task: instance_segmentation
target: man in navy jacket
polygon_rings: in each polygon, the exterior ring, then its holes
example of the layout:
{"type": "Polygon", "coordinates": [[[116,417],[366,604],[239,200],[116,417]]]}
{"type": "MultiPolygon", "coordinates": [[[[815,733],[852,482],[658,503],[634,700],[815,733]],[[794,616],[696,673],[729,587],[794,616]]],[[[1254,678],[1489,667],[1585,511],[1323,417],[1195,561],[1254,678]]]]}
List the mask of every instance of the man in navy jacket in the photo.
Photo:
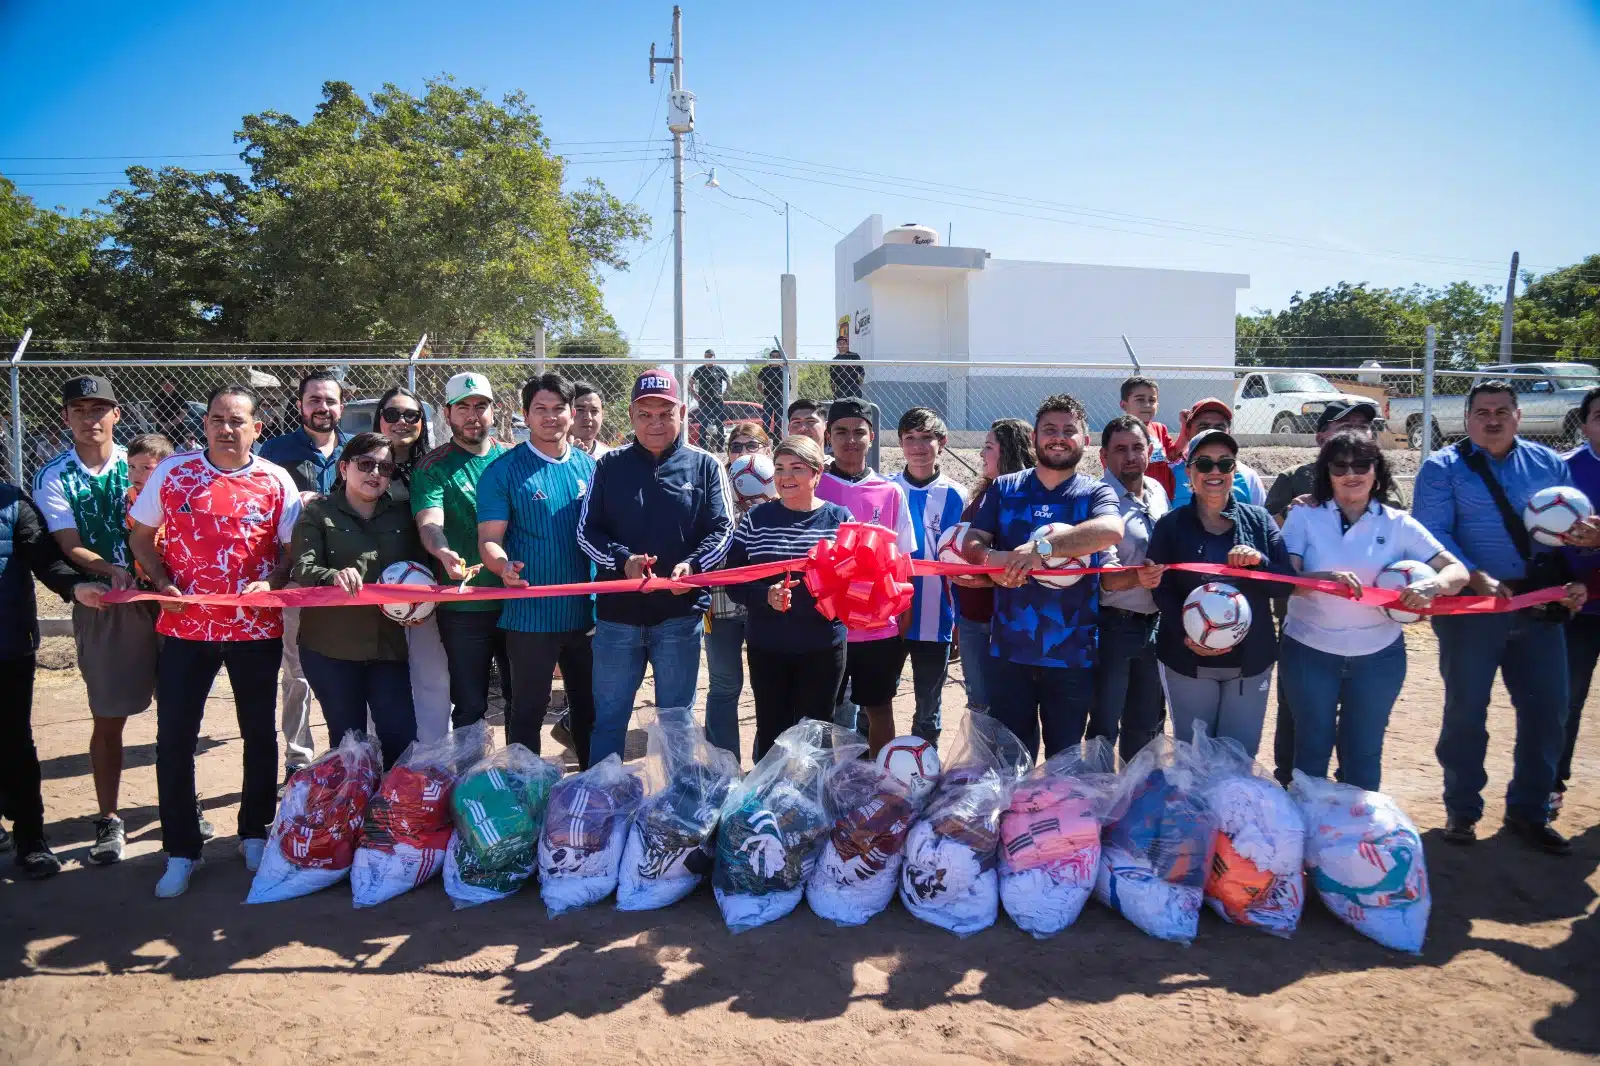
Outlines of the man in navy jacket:
{"type": "MultiPolygon", "coordinates": [[[[641,372],[634,385],[629,410],[635,440],[601,457],[579,520],[579,546],[597,565],[597,580],[640,579],[653,575],[677,578],[717,568],[730,546],[733,529],[731,492],[721,464],[708,452],[679,442],[686,409],[671,371],[657,368],[641,372]]],[[[593,640],[595,723],[590,743],[590,765],[622,751],[635,697],[648,661],[653,670],[658,707],[693,706],[709,591],[622,593],[596,597],[597,624],[593,640]]]]}

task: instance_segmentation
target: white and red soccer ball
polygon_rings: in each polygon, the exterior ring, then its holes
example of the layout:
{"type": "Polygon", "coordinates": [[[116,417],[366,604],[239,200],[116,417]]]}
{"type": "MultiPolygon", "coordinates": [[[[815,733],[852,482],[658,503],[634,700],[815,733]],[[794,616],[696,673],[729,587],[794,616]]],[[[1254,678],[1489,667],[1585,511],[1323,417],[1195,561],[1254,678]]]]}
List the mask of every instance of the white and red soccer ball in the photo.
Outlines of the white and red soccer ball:
{"type": "MultiPolygon", "coordinates": [[[[1043,560],[1044,567],[1054,570],[1062,570],[1061,576],[1032,574],[1034,581],[1051,588],[1064,589],[1076,584],[1084,576],[1079,572],[1089,566],[1089,561],[1081,557],[1068,557],[1053,555],[1043,560]]],[[[1030,534],[1029,543],[1053,537],[1070,530],[1071,526],[1061,523],[1050,523],[1036,529],[1030,534]]]]}
{"type": "MultiPolygon", "coordinates": [[[[1377,588],[1401,591],[1412,585],[1435,578],[1438,574],[1429,564],[1414,560],[1401,560],[1384,567],[1373,582],[1377,588]]],[[[1383,612],[1394,621],[1408,625],[1423,620],[1422,615],[1392,607],[1384,607],[1383,612]]]]}
{"type": "Polygon", "coordinates": [[[1208,582],[1194,589],[1186,598],[1182,610],[1183,629],[1190,640],[1204,648],[1221,651],[1232,649],[1243,640],[1252,622],[1252,610],[1244,595],[1234,586],[1220,582],[1208,582]]]}
{"type": "Polygon", "coordinates": [[[730,486],[740,506],[746,509],[759,503],[776,499],[778,494],[775,485],[775,468],[771,458],[761,454],[744,454],[733,461],[728,472],[730,486]]]}
{"type": "Polygon", "coordinates": [[[936,552],[936,559],[941,562],[953,564],[964,564],[969,562],[961,552],[961,547],[970,529],[970,522],[960,522],[944,530],[937,541],[936,552]]]}
{"type": "Polygon", "coordinates": [[[1594,510],[1590,500],[1578,489],[1566,486],[1557,486],[1540,490],[1531,497],[1523,513],[1523,520],[1533,538],[1542,544],[1556,546],[1566,543],[1565,536],[1578,522],[1592,515],[1594,510]]]}
{"type": "Polygon", "coordinates": [[[877,757],[878,765],[907,786],[909,798],[919,805],[934,789],[941,773],[941,765],[935,745],[914,736],[903,736],[892,740],[881,749],[877,757]]]}
{"type": "MultiPolygon", "coordinates": [[[[381,574],[380,583],[387,585],[431,585],[435,582],[431,571],[419,563],[412,561],[400,561],[387,566],[381,574]]],[[[435,603],[430,601],[411,603],[385,603],[380,606],[384,614],[397,622],[426,619],[435,610],[435,603]]]]}

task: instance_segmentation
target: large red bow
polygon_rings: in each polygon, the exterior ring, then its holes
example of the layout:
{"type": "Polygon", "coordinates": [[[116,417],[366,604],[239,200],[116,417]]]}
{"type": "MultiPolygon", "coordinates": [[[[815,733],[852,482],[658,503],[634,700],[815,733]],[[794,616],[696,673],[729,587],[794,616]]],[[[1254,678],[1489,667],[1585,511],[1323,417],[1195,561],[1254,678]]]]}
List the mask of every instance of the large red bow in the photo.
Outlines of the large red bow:
{"type": "Polygon", "coordinates": [[[818,541],[808,554],[804,580],[823,616],[842,621],[850,630],[867,630],[884,627],[909,608],[913,598],[912,560],[900,551],[894,532],[881,526],[862,523],[842,523],[834,539],[818,541]]]}

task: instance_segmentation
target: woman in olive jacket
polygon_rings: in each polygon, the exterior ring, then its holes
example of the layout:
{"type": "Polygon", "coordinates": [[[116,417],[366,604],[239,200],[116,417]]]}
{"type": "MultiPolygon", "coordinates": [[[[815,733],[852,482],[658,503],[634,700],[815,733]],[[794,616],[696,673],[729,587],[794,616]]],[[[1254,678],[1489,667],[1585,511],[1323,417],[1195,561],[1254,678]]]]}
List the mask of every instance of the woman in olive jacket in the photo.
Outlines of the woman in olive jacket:
{"type": "MultiPolygon", "coordinates": [[[[332,746],[336,746],[348,731],[364,732],[370,712],[388,768],[417,736],[407,659],[407,643],[403,624],[397,624],[374,605],[306,608],[302,614],[299,641],[305,676],[322,707],[332,746]]],[[[377,582],[384,569],[393,563],[421,558],[422,551],[409,509],[388,494],[395,471],[391,442],[383,435],[367,432],[355,435],[345,444],[338,466],[339,482],[330,494],[307,503],[296,526],[292,545],[293,581],[304,587],[334,585],[356,596],[367,581],[377,582]]]]}

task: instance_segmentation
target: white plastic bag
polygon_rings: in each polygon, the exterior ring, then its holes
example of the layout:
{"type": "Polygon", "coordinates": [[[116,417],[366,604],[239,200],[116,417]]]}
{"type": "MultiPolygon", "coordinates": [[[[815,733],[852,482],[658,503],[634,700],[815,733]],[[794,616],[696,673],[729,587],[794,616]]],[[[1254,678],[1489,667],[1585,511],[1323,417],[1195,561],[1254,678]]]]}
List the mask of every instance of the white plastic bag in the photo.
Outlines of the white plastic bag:
{"type": "Polygon", "coordinates": [[[1284,789],[1232,738],[1208,738],[1203,725],[1196,723],[1193,744],[1204,779],[1202,794],[1217,823],[1215,849],[1205,887],[1206,904],[1230,923],[1254,927],[1277,936],[1290,937],[1297,927],[1304,907],[1304,827],[1299,810],[1284,789]]]}
{"type": "Polygon", "coordinates": [[[840,767],[855,760],[866,748],[859,734],[808,718],[784,731],[747,777],[731,790],[721,812],[713,880],[714,893],[727,926],[736,933],[785,917],[798,905],[830,824],[829,782],[840,767]]]}
{"type": "Polygon", "coordinates": [[[858,760],[840,766],[832,779],[831,792],[838,811],[804,891],[807,903],[818,916],[842,926],[862,925],[887,907],[895,892],[904,856],[904,847],[920,806],[911,797],[909,785],[874,762],[858,760]]]}
{"type": "Polygon", "coordinates": [[[644,783],[634,768],[625,766],[618,755],[613,754],[581,773],[565,777],[552,789],[539,842],[538,854],[541,897],[551,918],[602,901],[616,889],[620,863],[630,817],[644,796],[644,783]]]}
{"type": "Polygon", "coordinates": [[[1422,843],[1415,825],[1390,796],[1321,778],[1311,778],[1296,770],[1290,790],[1303,815],[1306,832],[1306,863],[1313,885],[1326,906],[1344,922],[1384,946],[1414,954],[1421,953],[1432,903],[1422,843]]]}
{"type": "Polygon", "coordinates": [[[1215,844],[1216,822],[1201,793],[1203,779],[1192,745],[1161,735],[1152,740],[1122,771],[1102,839],[1102,855],[1094,895],[1151,936],[1187,944],[1196,935],[1203,894],[1215,844]]]}
{"type": "Polygon", "coordinates": [[[620,864],[616,906],[622,910],[645,910],[666,907],[684,898],[698,886],[714,865],[713,839],[721,806],[741,770],[736,756],[709,743],[689,708],[659,710],[647,727],[646,778],[650,793],[632,817],[620,864]]]}
{"type": "Polygon", "coordinates": [[[351,731],[338,746],[289,778],[259,867],[252,880],[246,903],[276,902],[306,895],[338,883],[350,873],[368,804],[378,784],[383,759],[376,739],[351,731]]]}
{"type": "Polygon", "coordinates": [[[538,841],[551,789],[564,771],[557,761],[540,758],[523,745],[514,743],[486,757],[466,772],[452,790],[451,813],[454,826],[444,864],[444,887],[457,909],[503,899],[519,890],[536,870],[538,841]]]}
{"type": "Polygon", "coordinates": [[[1019,739],[996,719],[972,714],[955,732],[952,749],[943,759],[944,773],[924,812],[909,833],[899,887],[901,901],[918,918],[964,937],[993,925],[999,910],[998,865],[999,823],[1016,784],[1031,768],[1032,758],[1019,739]]]}
{"type": "Polygon", "coordinates": [[[426,882],[441,870],[452,830],[449,799],[456,781],[493,749],[487,723],[480,722],[454,731],[434,743],[413,742],[385,775],[369,805],[361,839],[350,873],[355,907],[375,906],[426,882]]]}
{"type": "Polygon", "coordinates": [[[1056,754],[1033,770],[1017,785],[1000,823],[1000,897],[1006,911],[1018,927],[1038,938],[1048,937],[1073,924],[1093,891],[1100,863],[1102,826],[1115,789],[1114,750],[1104,738],[1094,738],[1056,754]]]}

